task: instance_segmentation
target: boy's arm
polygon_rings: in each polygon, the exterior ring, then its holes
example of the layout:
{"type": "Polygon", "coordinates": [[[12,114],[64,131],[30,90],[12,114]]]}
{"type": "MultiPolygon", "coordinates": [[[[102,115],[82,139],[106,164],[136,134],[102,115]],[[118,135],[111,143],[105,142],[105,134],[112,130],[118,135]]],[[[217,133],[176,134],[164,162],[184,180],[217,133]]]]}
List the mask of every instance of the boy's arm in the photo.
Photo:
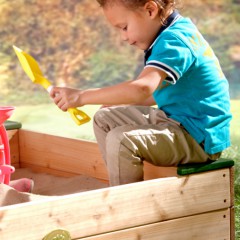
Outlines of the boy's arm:
{"type": "Polygon", "coordinates": [[[127,81],[113,86],[102,88],[94,89],[80,90],[68,88],[62,88],[54,87],[50,94],[54,101],[58,106],[58,107],[64,111],[71,107],[78,107],[89,104],[111,105],[132,104],[138,104],[147,103],[151,98],[152,93],[153,93],[166,77],[166,73],[158,69],[149,67],[144,69],[136,80],[127,81]]]}
{"type": "Polygon", "coordinates": [[[135,105],[150,106],[156,105],[156,101],[154,100],[153,96],[150,96],[149,98],[144,101],[140,103],[136,103],[135,105]]]}

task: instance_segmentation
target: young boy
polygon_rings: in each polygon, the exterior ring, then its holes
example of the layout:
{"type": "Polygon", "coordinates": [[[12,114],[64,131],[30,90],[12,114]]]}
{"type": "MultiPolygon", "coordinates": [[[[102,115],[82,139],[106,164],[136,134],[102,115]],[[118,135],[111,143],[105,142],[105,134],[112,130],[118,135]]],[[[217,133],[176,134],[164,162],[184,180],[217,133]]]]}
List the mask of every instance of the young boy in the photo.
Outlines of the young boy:
{"type": "Polygon", "coordinates": [[[145,66],[136,80],[132,80],[108,87],[96,89],[81,90],[55,87],[50,93],[58,107],[64,111],[71,107],[78,107],[88,104],[100,104],[110,106],[102,108],[94,115],[94,131],[103,157],[107,166],[111,185],[119,185],[143,180],[143,160],[159,166],[175,166],[179,164],[202,162],[219,158],[223,150],[230,146],[229,123],[231,119],[228,83],[222,71],[218,61],[211,48],[191,21],[181,16],[176,10],[176,1],[170,0],[161,1],[157,0],[98,0],[109,23],[119,31],[123,41],[145,51],[145,66]],[[158,108],[150,107],[157,104],[158,108]]]}

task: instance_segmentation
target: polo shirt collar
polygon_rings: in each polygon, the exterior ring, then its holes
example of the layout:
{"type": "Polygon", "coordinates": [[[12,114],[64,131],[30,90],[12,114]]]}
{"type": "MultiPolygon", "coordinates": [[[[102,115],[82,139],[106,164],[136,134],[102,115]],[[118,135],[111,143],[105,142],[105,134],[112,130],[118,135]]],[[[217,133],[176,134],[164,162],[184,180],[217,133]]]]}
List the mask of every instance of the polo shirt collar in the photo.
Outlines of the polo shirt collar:
{"type": "Polygon", "coordinates": [[[145,53],[145,59],[151,54],[151,50],[156,41],[162,32],[173,24],[176,20],[180,18],[181,16],[177,10],[174,10],[172,14],[167,18],[166,23],[166,24],[161,27],[157,35],[157,36],[152,44],[148,49],[144,51],[145,53]]]}

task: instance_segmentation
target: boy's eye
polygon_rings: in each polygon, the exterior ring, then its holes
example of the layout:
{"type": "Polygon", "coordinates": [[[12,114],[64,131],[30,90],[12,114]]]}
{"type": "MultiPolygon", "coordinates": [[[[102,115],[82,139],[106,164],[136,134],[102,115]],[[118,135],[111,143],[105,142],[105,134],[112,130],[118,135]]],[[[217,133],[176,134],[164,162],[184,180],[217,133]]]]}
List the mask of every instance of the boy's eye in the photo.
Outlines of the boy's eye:
{"type": "Polygon", "coordinates": [[[127,31],[127,26],[126,26],[122,28],[123,31],[127,31]]]}

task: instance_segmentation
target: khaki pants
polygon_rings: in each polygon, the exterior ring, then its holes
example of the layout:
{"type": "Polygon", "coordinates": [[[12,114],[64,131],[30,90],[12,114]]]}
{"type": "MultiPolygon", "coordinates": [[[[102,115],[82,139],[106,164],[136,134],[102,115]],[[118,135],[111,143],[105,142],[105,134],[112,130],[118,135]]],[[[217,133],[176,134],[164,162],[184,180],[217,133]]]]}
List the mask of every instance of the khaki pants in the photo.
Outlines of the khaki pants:
{"type": "Polygon", "coordinates": [[[179,164],[203,162],[207,161],[209,157],[202,148],[185,130],[179,123],[167,117],[164,112],[156,108],[141,106],[121,106],[117,107],[102,108],[94,115],[94,131],[102,156],[106,163],[108,171],[111,186],[135,182],[143,180],[143,161],[146,161],[157,166],[176,166],[179,164]]]}

